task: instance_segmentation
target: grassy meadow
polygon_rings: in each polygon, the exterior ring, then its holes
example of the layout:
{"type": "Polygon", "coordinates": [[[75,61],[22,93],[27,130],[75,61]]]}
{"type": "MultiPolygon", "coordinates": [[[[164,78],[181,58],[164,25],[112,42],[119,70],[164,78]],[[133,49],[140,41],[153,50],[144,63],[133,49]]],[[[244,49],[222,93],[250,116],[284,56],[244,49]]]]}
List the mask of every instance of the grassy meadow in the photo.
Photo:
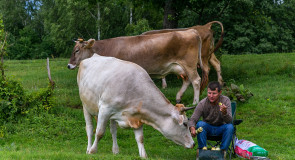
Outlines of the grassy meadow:
{"type": "MultiPolygon", "coordinates": [[[[108,128],[104,136],[98,145],[98,152],[93,155],[86,155],[87,138],[85,128],[85,124],[77,87],[76,78],[77,70],[67,70],[68,59],[51,59],[50,63],[51,75],[56,84],[55,92],[56,106],[48,113],[42,113],[33,117],[26,117],[22,119],[17,123],[8,123],[4,125],[5,132],[0,133],[0,159],[8,160],[19,159],[29,160],[34,159],[48,159],[52,160],[71,159],[91,160],[98,159],[121,159],[140,159],[133,131],[131,130],[118,129],[118,141],[120,152],[117,156],[112,154],[112,139],[108,128]]],[[[254,94],[246,103],[237,102],[237,118],[245,120],[237,128],[237,137],[240,139],[246,139],[266,149],[269,153],[269,158],[273,160],[293,160],[295,148],[295,63],[295,53],[272,53],[274,54],[253,55],[223,55],[221,60],[222,66],[222,74],[225,82],[233,82],[238,85],[242,84],[254,94]]],[[[14,77],[20,81],[27,92],[34,92],[46,87],[48,83],[46,65],[46,59],[42,60],[11,60],[5,61],[6,67],[5,75],[14,77]]],[[[194,149],[186,149],[165,138],[161,133],[149,126],[144,125],[144,141],[146,152],[150,160],[160,160],[164,159],[175,160],[195,159],[196,146],[194,149]]],[[[175,95],[181,85],[181,80],[174,75],[167,76],[168,89],[160,89],[172,103],[175,103],[175,95]]],[[[191,86],[183,96],[183,103],[187,105],[192,103],[193,97],[193,91],[191,86]]],[[[210,75],[210,80],[216,80],[216,74],[212,67],[210,75]]],[[[154,80],[159,88],[161,87],[161,80],[154,80]]],[[[200,99],[205,97],[207,93],[203,92],[200,99]]],[[[192,111],[186,113],[190,116],[192,111]]],[[[198,143],[196,137],[194,142],[198,143]]]]}

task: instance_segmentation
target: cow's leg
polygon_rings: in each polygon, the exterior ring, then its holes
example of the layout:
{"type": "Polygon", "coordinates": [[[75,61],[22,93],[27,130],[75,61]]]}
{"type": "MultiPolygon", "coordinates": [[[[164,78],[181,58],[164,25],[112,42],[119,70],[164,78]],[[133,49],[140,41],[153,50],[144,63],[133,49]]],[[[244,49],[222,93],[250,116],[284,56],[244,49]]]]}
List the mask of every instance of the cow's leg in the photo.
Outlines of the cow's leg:
{"type": "Polygon", "coordinates": [[[162,87],[164,90],[167,86],[166,79],[164,78],[166,77],[162,78],[162,87]]]}
{"type": "Polygon", "coordinates": [[[84,108],[86,107],[83,107],[84,116],[86,124],[86,130],[88,141],[87,149],[86,153],[89,153],[92,143],[93,130],[92,117],[89,112],[84,108]]]}
{"type": "Polygon", "coordinates": [[[109,108],[103,105],[101,105],[100,108],[98,115],[97,126],[95,135],[95,139],[93,143],[93,144],[90,149],[89,154],[92,154],[97,152],[97,145],[100,140],[103,136],[104,135],[108,120],[109,120],[110,115],[110,111],[106,108],[109,108]]]}
{"type": "Polygon", "coordinates": [[[118,154],[119,152],[119,148],[117,142],[117,125],[115,121],[113,120],[111,120],[110,123],[110,130],[112,135],[113,143],[112,151],[114,154],[118,154]]]}
{"type": "Polygon", "coordinates": [[[181,88],[178,92],[176,96],[176,103],[181,103],[181,99],[183,94],[186,90],[187,88],[190,84],[190,82],[187,77],[184,77],[183,80],[183,84],[181,88]]]}
{"type": "Polygon", "coordinates": [[[141,128],[134,129],[135,139],[136,139],[139,151],[140,157],[145,158],[147,158],[146,152],[144,147],[143,140],[144,139],[143,136],[143,126],[139,127],[141,128]]]}
{"type": "Polygon", "coordinates": [[[208,83],[209,79],[209,75],[210,67],[208,61],[209,60],[203,60],[205,61],[201,61],[203,62],[202,75],[201,83],[200,88],[200,93],[205,89],[208,83]]]}
{"type": "Polygon", "coordinates": [[[220,62],[216,57],[214,54],[215,53],[213,53],[209,61],[210,61],[210,63],[214,68],[216,70],[218,78],[218,82],[222,85],[224,85],[223,79],[221,75],[221,69],[220,62]]]}
{"type": "Polygon", "coordinates": [[[200,91],[200,87],[201,79],[196,69],[187,69],[188,73],[188,76],[192,84],[194,91],[194,97],[193,104],[197,104],[199,101],[200,91]]]}

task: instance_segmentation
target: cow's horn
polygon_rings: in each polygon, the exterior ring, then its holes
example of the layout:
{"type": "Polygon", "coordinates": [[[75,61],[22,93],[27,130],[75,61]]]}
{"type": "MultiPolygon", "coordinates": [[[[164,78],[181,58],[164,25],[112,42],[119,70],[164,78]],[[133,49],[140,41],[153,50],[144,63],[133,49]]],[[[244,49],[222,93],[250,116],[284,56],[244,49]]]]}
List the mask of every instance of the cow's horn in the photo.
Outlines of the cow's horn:
{"type": "Polygon", "coordinates": [[[71,40],[74,42],[78,41],[77,40],[77,38],[71,40]]]}
{"type": "Polygon", "coordinates": [[[84,40],[82,38],[78,38],[78,41],[83,42],[84,40]]]}
{"type": "Polygon", "coordinates": [[[194,107],[185,107],[181,109],[182,113],[184,111],[186,111],[196,108],[196,106],[192,106],[194,107]]]}

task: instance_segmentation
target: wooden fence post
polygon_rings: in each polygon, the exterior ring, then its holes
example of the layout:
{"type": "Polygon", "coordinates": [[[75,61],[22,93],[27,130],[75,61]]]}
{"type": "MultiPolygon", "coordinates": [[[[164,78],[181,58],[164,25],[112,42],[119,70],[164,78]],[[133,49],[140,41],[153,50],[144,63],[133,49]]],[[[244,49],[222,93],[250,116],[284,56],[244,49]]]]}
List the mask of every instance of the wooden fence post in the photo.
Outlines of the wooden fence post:
{"type": "Polygon", "coordinates": [[[50,85],[53,91],[55,83],[51,78],[51,76],[49,64],[49,58],[47,58],[47,66],[48,76],[50,83],[50,85]]]}

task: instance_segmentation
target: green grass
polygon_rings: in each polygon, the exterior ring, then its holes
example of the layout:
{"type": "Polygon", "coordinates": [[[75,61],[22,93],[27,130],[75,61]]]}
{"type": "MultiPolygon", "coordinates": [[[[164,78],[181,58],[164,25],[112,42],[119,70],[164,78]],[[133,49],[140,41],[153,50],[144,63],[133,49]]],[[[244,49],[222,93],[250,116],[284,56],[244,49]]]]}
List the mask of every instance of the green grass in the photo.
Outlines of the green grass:
{"type": "MultiPolygon", "coordinates": [[[[76,80],[77,70],[68,70],[67,65],[68,59],[55,59],[50,61],[52,79],[56,82],[55,95],[58,103],[50,115],[45,113],[29,118],[24,118],[16,124],[12,123],[8,123],[4,125],[6,130],[4,137],[0,138],[0,159],[94,159],[140,159],[134,135],[132,130],[118,129],[118,141],[121,152],[117,155],[113,155],[111,150],[112,142],[109,127],[98,146],[98,153],[93,155],[85,155],[87,142],[85,128],[85,124],[80,102],[76,80]]],[[[245,120],[237,128],[237,135],[239,139],[245,139],[253,142],[269,151],[269,158],[275,160],[290,160],[294,159],[293,153],[295,149],[295,138],[293,135],[295,131],[295,89],[295,53],[274,53],[276,54],[253,55],[222,55],[222,66],[223,76],[226,82],[232,81],[236,84],[242,84],[255,95],[245,103],[238,103],[237,118],[245,120]]],[[[13,76],[21,81],[24,87],[28,92],[32,92],[36,91],[40,88],[46,87],[48,82],[47,77],[46,60],[25,60],[19,61],[13,60],[5,61],[6,67],[6,75],[13,76]]],[[[173,143],[151,127],[144,126],[145,146],[149,159],[195,159],[195,149],[186,149],[173,143]]],[[[175,103],[175,95],[181,85],[181,80],[172,75],[167,77],[168,85],[168,89],[161,89],[167,98],[173,103],[175,103]]],[[[192,103],[193,95],[192,87],[183,95],[183,101],[186,105],[192,103]]],[[[212,68],[210,75],[210,80],[216,80],[216,76],[212,68]]],[[[160,80],[155,80],[155,83],[160,87],[160,80]]],[[[205,97],[207,93],[202,93],[201,98],[205,97]]],[[[191,115],[192,111],[187,114],[191,115]]]]}
{"type": "MultiPolygon", "coordinates": [[[[57,95],[57,100],[58,106],[69,107],[73,107],[81,105],[78,93],[78,89],[76,80],[77,70],[71,70],[67,69],[68,59],[55,59],[50,61],[51,78],[56,82],[55,94],[57,95]]],[[[40,88],[45,88],[48,83],[48,78],[46,65],[47,65],[46,59],[42,60],[13,60],[5,62],[6,68],[5,74],[9,76],[13,76],[23,83],[24,88],[31,92],[36,91],[40,88]]]]}

